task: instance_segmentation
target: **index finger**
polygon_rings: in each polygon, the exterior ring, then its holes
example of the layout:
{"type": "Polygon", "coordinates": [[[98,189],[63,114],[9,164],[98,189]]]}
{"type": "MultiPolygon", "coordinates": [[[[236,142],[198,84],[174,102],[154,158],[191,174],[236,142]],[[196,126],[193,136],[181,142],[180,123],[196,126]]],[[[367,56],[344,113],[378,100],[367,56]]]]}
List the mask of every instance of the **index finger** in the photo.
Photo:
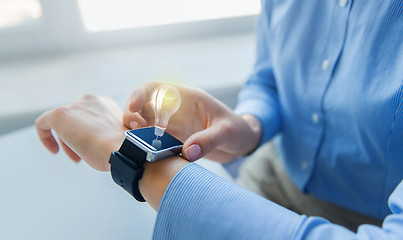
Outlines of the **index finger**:
{"type": "Polygon", "coordinates": [[[46,112],[36,119],[35,124],[35,125],[39,138],[43,144],[51,153],[55,154],[59,151],[59,147],[57,142],[55,138],[52,133],[51,129],[52,129],[48,121],[49,116],[49,112],[46,112]]]}
{"type": "Polygon", "coordinates": [[[128,103],[127,109],[131,112],[139,112],[143,107],[149,100],[151,92],[159,85],[162,83],[155,82],[151,82],[146,84],[139,88],[135,89],[132,93],[128,103]]]}

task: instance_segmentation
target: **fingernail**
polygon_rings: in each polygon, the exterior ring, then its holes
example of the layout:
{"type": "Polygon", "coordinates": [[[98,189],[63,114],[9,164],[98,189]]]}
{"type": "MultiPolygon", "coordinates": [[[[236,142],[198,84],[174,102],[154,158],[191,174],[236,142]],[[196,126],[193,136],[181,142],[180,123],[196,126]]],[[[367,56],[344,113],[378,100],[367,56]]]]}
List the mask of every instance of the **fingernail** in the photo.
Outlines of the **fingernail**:
{"type": "Polygon", "coordinates": [[[184,156],[185,154],[186,159],[192,162],[195,161],[200,158],[201,154],[201,149],[199,145],[195,144],[193,144],[184,151],[184,156]]]}
{"type": "Polygon", "coordinates": [[[133,121],[130,122],[130,127],[131,129],[135,129],[139,128],[139,126],[137,122],[133,121]]]}

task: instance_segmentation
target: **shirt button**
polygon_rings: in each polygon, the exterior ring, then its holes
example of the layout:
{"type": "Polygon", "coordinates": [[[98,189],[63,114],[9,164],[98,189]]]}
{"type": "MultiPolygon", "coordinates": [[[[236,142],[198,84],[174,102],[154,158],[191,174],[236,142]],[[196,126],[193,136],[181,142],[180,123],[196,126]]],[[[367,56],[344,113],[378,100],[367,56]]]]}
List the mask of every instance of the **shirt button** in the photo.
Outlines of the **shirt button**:
{"type": "Polygon", "coordinates": [[[320,119],[318,114],[317,113],[313,113],[311,116],[312,121],[316,124],[318,123],[320,119]]]}
{"type": "Polygon", "coordinates": [[[327,60],[323,60],[321,66],[321,67],[323,70],[327,70],[328,69],[330,64],[329,60],[325,59],[327,60]]]}
{"type": "Polygon", "coordinates": [[[301,164],[301,169],[305,171],[306,170],[308,169],[308,163],[305,161],[304,160],[301,164]]]}
{"type": "Polygon", "coordinates": [[[347,0],[339,0],[339,3],[340,7],[345,7],[347,3],[347,0]]]}

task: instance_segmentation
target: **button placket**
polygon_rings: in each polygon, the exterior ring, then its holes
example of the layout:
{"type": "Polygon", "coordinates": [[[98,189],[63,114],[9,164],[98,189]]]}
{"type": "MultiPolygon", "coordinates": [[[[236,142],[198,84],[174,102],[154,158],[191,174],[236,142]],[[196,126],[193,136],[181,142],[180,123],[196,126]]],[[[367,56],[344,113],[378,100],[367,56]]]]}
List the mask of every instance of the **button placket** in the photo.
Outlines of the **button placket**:
{"type": "Polygon", "coordinates": [[[314,113],[311,115],[312,122],[316,124],[319,123],[320,120],[319,115],[320,114],[314,113]]]}
{"type": "Polygon", "coordinates": [[[339,0],[339,6],[341,7],[345,7],[347,5],[347,1],[349,0],[339,0]]]}
{"type": "Polygon", "coordinates": [[[327,59],[326,59],[322,61],[321,66],[322,70],[327,70],[329,68],[330,64],[329,60],[327,59]]]}

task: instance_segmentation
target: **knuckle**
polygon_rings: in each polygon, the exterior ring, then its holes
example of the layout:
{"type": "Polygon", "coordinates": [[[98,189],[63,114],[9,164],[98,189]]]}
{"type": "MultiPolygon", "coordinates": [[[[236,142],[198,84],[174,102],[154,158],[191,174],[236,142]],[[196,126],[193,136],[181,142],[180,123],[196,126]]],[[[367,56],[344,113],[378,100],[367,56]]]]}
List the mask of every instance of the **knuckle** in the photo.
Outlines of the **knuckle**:
{"type": "Polygon", "coordinates": [[[192,91],[194,95],[200,99],[201,99],[209,94],[208,93],[206,90],[199,88],[193,88],[192,91]]]}
{"type": "Polygon", "coordinates": [[[196,88],[195,91],[202,95],[208,95],[208,92],[205,90],[200,88],[196,88]]]}
{"type": "Polygon", "coordinates": [[[66,106],[60,106],[58,107],[53,110],[53,114],[57,116],[63,116],[67,114],[69,110],[70,109],[66,106]]]}
{"type": "Polygon", "coordinates": [[[34,125],[38,128],[40,125],[42,121],[42,118],[41,117],[37,117],[39,118],[35,119],[34,125]]]}
{"type": "Polygon", "coordinates": [[[199,103],[204,103],[206,95],[207,95],[207,92],[206,91],[202,89],[194,88],[191,92],[191,96],[194,102],[199,103]]]}
{"type": "Polygon", "coordinates": [[[148,86],[154,86],[162,84],[161,83],[157,81],[150,81],[152,82],[148,82],[147,85],[148,86]]]}
{"type": "Polygon", "coordinates": [[[232,131],[232,126],[230,122],[226,121],[225,121],[223,122],[222,122],[220,127],[221,131],[222,134],[226,135],[230,135],[232,131]]]}
{"type": "Polygon", "coordinates": [[[89,93],[85,94],[82,98],[82,99],[87,100],[89,100],[96,99],[98,96],[92,93],[89,93]]]}

